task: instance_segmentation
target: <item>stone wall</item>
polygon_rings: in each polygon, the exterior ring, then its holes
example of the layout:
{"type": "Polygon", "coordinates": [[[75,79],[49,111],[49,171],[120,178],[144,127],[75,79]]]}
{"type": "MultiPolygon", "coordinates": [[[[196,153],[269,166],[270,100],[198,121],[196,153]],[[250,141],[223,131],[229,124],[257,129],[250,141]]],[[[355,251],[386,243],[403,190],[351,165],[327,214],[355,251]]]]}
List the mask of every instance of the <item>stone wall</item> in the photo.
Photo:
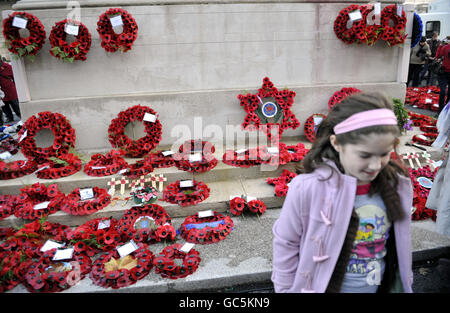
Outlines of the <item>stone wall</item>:
{"type": "MultiPolygon", "coordinates": [[[[194,117],[203,117],[203,125],[214,123],[225,129],[227,124],[240,125],[245,115],[237,99],[237,95],[244,92],[253,92],[262,85],[262,79],[267,75],[278,88],[286,87],[297,92],[293,110],[302,125],[296,130],[289,130],[285,135],[298,135],[303,133],[303,123],[311,113],[326,113],[328,98],[337,90],[345,86],[352,86],[363,90],[380,90],[400,99],[404,97],[409,51],[409,40],[401,47],[389,47],[382,41],[371,47],[363,45],[347,45],[336,38],[333,29],[334,20],[340,10],[350,4],[362,1],[342,1],[335,3],[288,1],[228,1],[208,3],[204,1],[148,1],[154,5],[141,5],[143,1],[119,1],[133,5],[123,7],[133,15],[139,26],[138,38],[130,52],[109,54],[101,47],[96,25],[99,15],[112,6],[92,7],[81,7],[81,21],[91,30],[92,46],[85,62],[76,61],[72,64],[63,63],[49,54],[50,44],[46,43],[34,62],[21,61],[14,64],[19,74],[21,68],[26,78],[20,89],[24,117],[46,110],[57,111],[67,116],[77,132],[77,149],[110,149],[107,139],[107,129],[110,122],[119,112],[135,104],[147,105],[156,110],[163,125],[163,144],[173,143],[177,138],[170,134],[175,126],[186,123],[193,133],[194,117]]],[[[36,15],[43,23],[48,35],[54,23],[67,17],[69,10],[54,5],[50,10],[40,7],[26,10],[36,15]]],[[[43,1],[20,1],[14,8],[23,9],[26,4],[35,6],[43,1]]],[[[100,5],[106,1],[89,1],[100,5]]]]}

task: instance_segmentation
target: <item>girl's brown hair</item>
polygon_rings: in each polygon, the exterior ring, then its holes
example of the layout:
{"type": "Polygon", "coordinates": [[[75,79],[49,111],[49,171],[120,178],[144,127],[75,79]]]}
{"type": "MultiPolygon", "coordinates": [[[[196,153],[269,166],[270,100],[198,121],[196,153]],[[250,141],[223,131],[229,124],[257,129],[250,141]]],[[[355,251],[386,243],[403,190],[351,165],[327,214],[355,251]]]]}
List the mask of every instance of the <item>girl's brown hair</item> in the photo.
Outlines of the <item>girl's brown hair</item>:
{"type": "MultiPolygon", "coordinates": [[[[324,158],[333,161],[341,172],[345,172],[339,159],[339,154],[332,146],[330,142],[330,136],[335,134],[333,129],[335,125],[343,121],[352,115],[364,111],[383,108],[393,109],[393,104],[384,94],[378,93],[358,93],[345,98],[342,102],[336,105],[322,122],[318,128],[315,140],[312,147],[297,168],[297,173],[310,173],[320,166],[329,166],[324,162],[324,158]]],[[[401,207],[400,198],[396,190],[398,183],[398,174],[406,176],[408,175],[405,169],[394,160],[390,160],[388,164],[384,167],[372,182],[369,194],[379,193],[387,209],[387,217],[392,221],[405,217],[401,207]]],[[[336,136],[337,141],[340,145],[361,143],[362,137],[374,133],[391,133],[397,137],[401,134],[398,126],[394,125],[381,125],[368,127],[337,135],[336,136]]]]}

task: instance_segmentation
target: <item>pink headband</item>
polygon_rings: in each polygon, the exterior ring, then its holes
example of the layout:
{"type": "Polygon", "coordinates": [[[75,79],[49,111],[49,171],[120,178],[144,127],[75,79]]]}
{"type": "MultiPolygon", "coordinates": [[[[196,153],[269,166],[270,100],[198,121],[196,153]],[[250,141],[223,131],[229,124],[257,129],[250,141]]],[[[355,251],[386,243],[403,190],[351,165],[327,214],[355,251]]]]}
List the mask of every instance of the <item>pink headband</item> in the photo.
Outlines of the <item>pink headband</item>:
{"type": "Polygon", "coordinates": [[[341,122],[337,124],[334,128],[335,134],[339,134],[349,132],[358,129],[378,125],[397,125],[397,119],[395,115],[392,110],[386,109],[375,109],[357,113],[353,115],[341,122]]]}

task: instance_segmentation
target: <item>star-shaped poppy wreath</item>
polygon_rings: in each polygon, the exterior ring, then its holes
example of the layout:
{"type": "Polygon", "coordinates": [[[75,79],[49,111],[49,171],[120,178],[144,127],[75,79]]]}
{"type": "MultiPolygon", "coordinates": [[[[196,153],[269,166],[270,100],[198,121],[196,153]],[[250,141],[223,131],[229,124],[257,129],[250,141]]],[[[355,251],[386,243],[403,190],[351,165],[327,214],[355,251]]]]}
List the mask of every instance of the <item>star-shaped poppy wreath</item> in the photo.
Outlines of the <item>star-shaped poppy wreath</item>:
{"type": "Polygon", "coordinates": [[[266,132],[267,136],[271,143],[278,143],[284,130],[288,128],[296,129],[300,124],[297,118],[291,111],[291,109],[296,93],[287,89],[278,90],[267,76],[263,80],[263,86],[259,89],[257,94],[239,95],[240,105],[243,106],[247,114],[242,125],[243,130],[261,130],[266,132]],[[279,130],[277,135],[272,134],[272,129],[278,124],[279,130]]]}

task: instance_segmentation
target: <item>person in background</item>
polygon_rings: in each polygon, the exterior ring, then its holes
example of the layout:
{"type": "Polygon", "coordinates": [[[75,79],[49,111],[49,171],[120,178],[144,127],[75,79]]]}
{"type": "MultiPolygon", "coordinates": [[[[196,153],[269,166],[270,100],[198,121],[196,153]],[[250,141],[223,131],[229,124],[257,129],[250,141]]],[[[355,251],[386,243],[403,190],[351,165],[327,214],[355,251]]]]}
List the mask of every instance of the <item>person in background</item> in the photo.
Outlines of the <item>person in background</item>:
{"type": "Polygon", "coordinates": [[[419,78],[419,82],[422,82],[423,78],[424,78],[426,73],[428,72],[427,78],[426,81],[426,86],[429,86],[434,85],[437,80],[437,76],[432,69],[431,71],[432,67],[434,61],[437,50],[442,41],[438,40],[439,33],[435,31],[436,32],[433,32],[432,38],[427,41],[428,46],[429,45],[431,52],[431,56],[427,58],[427,59],[421,72],[420,73],[419,78]]]}
{"type": "Polygon", "coordinates": [[[436,59],[442,59],[442,65],[440,73],[438,74],[438,78],[440,90],[439,101],[439,113],[444,109],[445,103],[450,100],[450,87],[447,92],[447,88],[450,80],[450,46],[449,42],[450,40],[450,36],[447,37],[438,48],[436,54],[436,59]]]}
{"type": "Polygon", "coordinates": [[[14,119],[12,110],[17,116],[17,117],[21,118],[21,114],[19,104],[13,73],[11,65],[1,59],[0,62],[0,87],[5,95],[2,99],[3,103],[2,109],[6,116],[6,122],[12,122],[14,119]]]}
{"type": "Polygon", "coordinates": [[[427,58],[431,56],[431,51],[429,46],[426,42],[426,37],[423,36],[420,41],[415,47],[411,49],[410,56],[410,61],[408,75],[408,81],[407,85],[412,81],[411,87],[418,87],[420,83],[419,76],[424,65],[427,59],[427,58]]]}

